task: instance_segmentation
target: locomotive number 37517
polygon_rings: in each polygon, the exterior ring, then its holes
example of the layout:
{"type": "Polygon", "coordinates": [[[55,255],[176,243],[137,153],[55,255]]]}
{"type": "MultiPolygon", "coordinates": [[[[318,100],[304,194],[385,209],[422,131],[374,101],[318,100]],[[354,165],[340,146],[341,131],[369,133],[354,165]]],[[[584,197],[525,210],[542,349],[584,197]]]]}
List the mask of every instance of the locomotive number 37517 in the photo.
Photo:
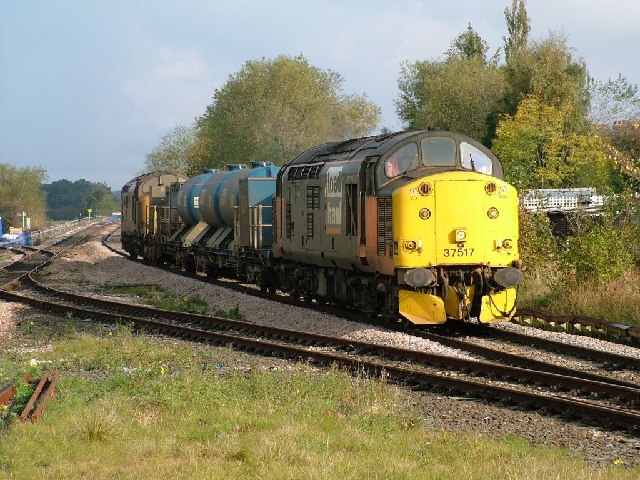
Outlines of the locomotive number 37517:
{"type": "Polygon", "coordinates": [[[445,248],[443,251],[443,257],[463,257],[472,256],[474,252],[474,248],[445,248]]]}

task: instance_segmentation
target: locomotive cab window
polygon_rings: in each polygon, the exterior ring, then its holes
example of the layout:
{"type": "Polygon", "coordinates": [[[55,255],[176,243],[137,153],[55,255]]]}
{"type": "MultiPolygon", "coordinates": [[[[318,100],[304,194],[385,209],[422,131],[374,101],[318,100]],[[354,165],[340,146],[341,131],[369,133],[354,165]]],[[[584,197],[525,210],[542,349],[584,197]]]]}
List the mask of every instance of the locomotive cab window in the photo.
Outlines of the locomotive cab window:
{"type": "Polygon", "coordinates": [[[463,168],[488,175],[493,175],[493,164],[491,159],[484,153],[477,148],[465,142],[461,142],[460,144],[461,164],[463,168]]]}
{"type": "Polygon", "coordinates": [[[445,137],[428,137],[421,140],[422,161],[425,166],[432,167],[454,167],[456,163],[456,144],[453,138],[445,137]]]}
{"type": "Polygon", "coordinates": [[[418,146],[414,143],[409,143],[401,148],[390,156],[384,163],[384,173],[387,178],[394,178],[408,171],[418,168],[420,165],[418,153],[418,146]]]}

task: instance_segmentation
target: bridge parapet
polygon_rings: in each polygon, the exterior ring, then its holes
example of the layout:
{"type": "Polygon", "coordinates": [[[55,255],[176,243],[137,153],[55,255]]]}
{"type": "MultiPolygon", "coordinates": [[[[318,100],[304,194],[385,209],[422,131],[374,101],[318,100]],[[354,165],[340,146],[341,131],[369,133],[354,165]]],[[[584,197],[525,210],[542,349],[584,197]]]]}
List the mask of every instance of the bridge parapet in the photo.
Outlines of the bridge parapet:
{"type": "Polygon", "coordinates": [[[521,203],[526,210],[530,212],[567,212],[581,210],[596,213],[600,211],[604,205],[605,197],[596,194],[596,188],[573,188],[571,189],[536,189],[524,191],[520,199],[521,203]]]}

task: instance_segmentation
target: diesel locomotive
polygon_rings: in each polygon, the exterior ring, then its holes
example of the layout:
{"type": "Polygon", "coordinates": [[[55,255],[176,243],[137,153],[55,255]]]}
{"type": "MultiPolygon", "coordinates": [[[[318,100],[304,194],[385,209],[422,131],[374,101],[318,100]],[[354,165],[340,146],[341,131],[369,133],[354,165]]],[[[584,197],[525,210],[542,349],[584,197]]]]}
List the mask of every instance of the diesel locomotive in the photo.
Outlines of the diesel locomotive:
{"type": "Polygon", "coordinates": [[[303,152],[280,167],[265,163],[229,166],[227,171],[209,171],[190,179],[174,173],[157,172],[137,177],[124,186],[122,194],[122,245],[131,256],[141,256],[148,262],[165,263],[210,276],[232,276],[257,285],[264,290],[279,290],[304,299],[340,304],[368,314],[415,324],[439,324],[447,320],[475,318],[482,323],[509,320],[514,312],[518,284],[523,280],[518,250],[518,196],[514,187],[505,182],[501,163],[486,147],[469,137],[453,132],[413,130],[320,145],[303,152]]]}

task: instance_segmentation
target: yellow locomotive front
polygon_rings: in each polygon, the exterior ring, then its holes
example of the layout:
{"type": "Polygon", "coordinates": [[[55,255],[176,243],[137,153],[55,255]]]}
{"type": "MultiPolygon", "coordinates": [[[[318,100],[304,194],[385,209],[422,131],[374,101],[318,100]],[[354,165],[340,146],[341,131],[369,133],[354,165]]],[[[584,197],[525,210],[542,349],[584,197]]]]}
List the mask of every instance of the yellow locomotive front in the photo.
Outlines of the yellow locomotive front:
{"type": "MultiPolygon", "coordinates": [[[[444,323],[447,318],[459,319],[476,318],[483,323],[508,320],[514,314],[517,285],[522,281],[518,251],[518,201],[516,189],[501,179],[502,171],[499,162],[489,151],[480,145],[434,134],[423,138],[420,147],[421,164],[432,167],[425,174],[394,189],[392,196],[393,259],[398,287],[398,312],[414,324],[444,323]]],[[[400,172],[416,152],[400,150],[386,160],[384,166],[386,175],[393,178],[398,175],[398,167],[393,165],[400,163],[400,172]]]]}

